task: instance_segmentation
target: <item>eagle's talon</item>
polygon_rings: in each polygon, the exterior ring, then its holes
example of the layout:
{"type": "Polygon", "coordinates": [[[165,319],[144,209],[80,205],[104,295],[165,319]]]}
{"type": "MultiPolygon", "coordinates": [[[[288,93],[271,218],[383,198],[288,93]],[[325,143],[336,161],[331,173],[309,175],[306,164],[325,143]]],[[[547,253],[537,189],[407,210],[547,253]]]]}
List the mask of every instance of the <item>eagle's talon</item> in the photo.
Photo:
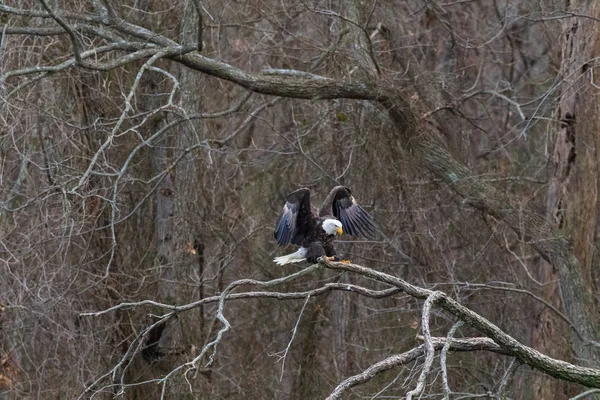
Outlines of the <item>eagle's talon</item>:
{"type": "Polygon", "coordinates": [[[351,264],[351,261],[346,259],[347,260],[341,260],[341,262],[347,264],[351,264]]]}

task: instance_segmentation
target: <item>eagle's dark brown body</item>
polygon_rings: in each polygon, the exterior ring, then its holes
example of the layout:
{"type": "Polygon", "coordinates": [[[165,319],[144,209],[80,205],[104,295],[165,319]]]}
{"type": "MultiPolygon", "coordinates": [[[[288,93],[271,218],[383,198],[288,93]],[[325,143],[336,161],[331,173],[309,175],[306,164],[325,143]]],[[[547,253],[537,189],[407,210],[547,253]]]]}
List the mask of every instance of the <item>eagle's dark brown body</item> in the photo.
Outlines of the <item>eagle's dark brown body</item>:
{"type": "Polygon", "coordinates": [[[308,249],[306,260],[310,263],[316,263],[319,257],[324,255],[328,257],[333,257],[337,256],[334,246],[335,235],[328,235],[322,227],[324,221],[328,219],[334,219],[334,216],[329,216],[319,217],[313,213],[313,219],[316,223],[316,226],[312,229],[309,230],[315,234],[305,236],[299,247],[308,249]]]}
{"type": "Polygon", "coordinates": [[[314,264],[322,256],[333,257],[337,256],[334,244],[336,234],[340,234],[344,231],[353,236],[362,236],[370,238],[376,234],[376,228],[371,217],[353,198],[349,189],[343,186],[338,186],[331,191],[317,213],[311,209],[310,190],[306,188],[300,189],[289,195],[277,222],[274,234],[279,246],[285,246],[291,243],[301,247],[298,251],[287,256],[277,257],[274,261],[281,265],[305,260],[314,264]]]}

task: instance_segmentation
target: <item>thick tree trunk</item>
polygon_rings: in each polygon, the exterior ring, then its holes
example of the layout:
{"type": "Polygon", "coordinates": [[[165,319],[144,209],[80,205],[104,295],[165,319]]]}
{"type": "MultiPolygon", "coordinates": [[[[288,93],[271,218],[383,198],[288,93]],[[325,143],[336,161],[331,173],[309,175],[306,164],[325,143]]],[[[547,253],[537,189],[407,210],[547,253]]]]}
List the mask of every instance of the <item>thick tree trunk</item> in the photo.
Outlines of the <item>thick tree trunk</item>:
{"type": "MultiPolygon", "coordinates": [[[[548,193],[547,210],[555,226],[572,240],[574,255],[579,262],[580,274],[582,278],[582,287],[574,290],[582,290],[590,311],[589,317],[594,324],[598,322],[593,303],[593,266],[596,262],[595,253],[596,242],[595,237],[598,221],[598,151],[600,143],[600,105],[594,93],[598,90],[592,86],[599,82],[593,75],[587,64],[600,50],[600,37],[595,20],[578,18],[563,20],[563,44],[561,56],[561,75],[565,79],[555,114],[559,121],[556,127],[554,149],[550,163],[550,184],[548,193]]],[[[571,3],[570,11],[577,14],[600,17],[600,7],[597,2],[577,1],[571,3]]],[[[598,367],[598,359],[577,350],[578,362],[588,366],[598,367]]],[[[554,303],[560,303],[559,293],[553,292],[554,298],[548,299],[554,303]]],[[[561,279],[561,289],[571,285],[570,281],[561,279]]],[[[568,311],[567,297],[564,304],[568,311]]],[[[548,279],[556,280],[551,274],[548,279]]],[[[541,338],[547,342],[550,338],[541,338]]]]}
{"type": "MultiPolygon", "coordinates": [[[[167,174],[156,190],[153,212],[154,221],[155,259],[151,260],[156,280],[156,300],[163,303],[171,304],[176,302],[173,260],[173,240],[174,234],[173,211],[173,184],[171,175],[167,174]]],[[[154,379],[164,374],[170,368],[165,358],[166,352],[165,348],[166,338],[174,336],[173,327],[173,319],[149,330],[145,338],[141,352],[132,360],[131,365],[127,370],[126,381],[128,383],[154,379]]],[[[155,144],[151,152],[150,175],[155,176],[166,170],[169,163],[169,154],[167,149],[171,148],[172,138],[168,138],[155,144]]],[[[133,386],[125,392],[124,398],[131,400],[138,399],[160,399],[161,388],[153,385],[133,386]]],[[[154,109],[160,106],[157,99],[160,89],[152,82],[152,77],[148,77],[150,91],[144,94],[146,102],[142,105],[149,109],[154,109]]],[[[160,129],[165,123],[164,118],[157,118],[148,126],[150,135],[160,129]]],[[[142,316],[142,321],[146,328],[156,322],[154,319],[142,316]]]]}
{"type": "MultiPolygon", "coordinates": [[[[203,238],[198,234],[199,227],[194,225],[191,218],[203,206],[197,202],[200,176],[194,153],[188,153],[178,162],[177,167],[165,176],[156,193],[155,223],[156,235],[156,252],[155,265],[158,275],[158,300],[164,303],[172,304],[202,297],[202,283],[197,291],[188,285],[182,285],[192,274],[193,268],[201,268],[197,277],[202,278],[204,265],[204,251],[203,238]]],[[[158,339],[151,357],[145,357],[146,365],[142,366],[149,378],[160,376],[188,358],[192,343],[198,344],[204,341],[204,326],[203,307],[199,307],[198,311],[173,318],[147,336],[158,339]]],[[[202,139],[202,120],[190,120],[174,129],[177,133],[168,132],[154,148],[152,156],[152,175],[156,176],[169,168],[173,160],[171,149],[181,151],[192,146],[202,139]]],[[[186,68],[180,68],[175,75],[178,82],[178,93],[181,103],[187,105],[186,112],[193,114],[201,111],[198,93],[201,93],[200,77],[186,68]]],[[[191,0],[183,3],[181,12],[184,16],[180,31],[182,43],[191,44],[197,42],[197,13],[191,0]]],[[[157,120],[152,129],[151,134],[161,129],[171,121],[167,118],[157,120]]],[[[177,383],[173,383],[167,393],[178,393],[180,388],[177,383]]],[[[159,391],[154,390],[142,396],[158,396],[159,391]]],[[[161,107],[163,103],[152,104],[152,110],[161,107]]],[[[193,382],[200,385],[206,381],[201,378],[193,382]]],[[[157,97],[164,101],[164,97],[157,97]]]]}
{"type": "MultiPolygon", "coordinates": [[[[555,114],[558,121],[554,137],[554,148],[549,165],[550,182],[547,199],[547,213],[555,227],[572,240],[574,255],[578,259],[583,285],[582,289],[588,298],[592,322],[597,322],[592,296],[593,280],[592,272],[595,259],[595,234],[598,221],[598,159],[600,119],[599,103],[591,91],[597,91],[591,84],[590,70],[586,68],[587,63],[600,49],[600,35],[597,30],[597,22],[585,19],[564,19],[563,24],[563,39],[561,58],[561,74],[565,79],[555,114]]],[[[557,333],[553,327],[554,316],[550,310],[544,309],[533,335],[533,343],[536,348],[550,355],[565,359],[565,354],[552,354],[556,347],[557,333]]],[[[570,12],[599,17],[600,9],[596,2],[580,2],[572,2],[570,12]]],[[[557,392],[556,383],[548,384],[547,379],[538,378],[535,387],[538,398],[546,398],[557,392]]],[[[545,298],[556,306],[560,306],[560,294],[555,283],[551,283],[543,289],[545,298]]],[[[548,265],[543,265],[541,275],[544,282],[560,281],[560,276],[548,265]]],[[[577,360],[584,365],[598,367],[597,360],[577,360]]],[[[569,285],[568,281],[561,281],[562,286],[569,285]]]]}
{"type": "MultiPolygon", "coordinates": [[[[589,19],[564,19],[563,26],[564,40],[562,54],[561,74],[564,78],[561,94],[555,115],[559,121],[556,127],[554,152],[550,164],[550,184],[548,198],[548,211],[552,215],[554,224],[572,239],[575,257],[579,260],[586,293],[591,296],[592,290],[592,268],[595,252],[595,237],[598,215],[598,147],[600,143],[600,105],[595,94],[599,90],[592,85],[600,82],[593,73],[593,67],[587,63],[600,52],[600,33],[597,26],[597,22],[589,19]]],[[[571,4],[570,12],[600,18],[600,5],[596,2],[576,1],[571,4]]]]}
{"type": "MultiPolygon", "coordinates": [[[[172,244],[174,266],[173,270],[174,288],[177,298],[186,301],[204,298],[203,281],[205,277],[204,238],[200,233],[202,228],[198,222],[199,215],[205,207],[202,203],[204,196],[202,189],[202,161],[197,152],[188,152],[178,163],[173,175],[173,186],[174,240],[172,244]],[[191,276],[199,280],[198,287],[193,287],[185,283],[191,283],[191,276]]],[[[167,343],[178,363],[184,362],[191,352],[194,357],[192,346],[198,346],[206,341],[204,307],[200,306],[196,311],[179,316],[174,325],[174,334],[167,338],[167,343]]],[[[180,102],[185,105],[188,115],[202,112],[203,88],[205,79],[187,68],[179,68],[177,78],[179,82],[180,102]]],[[[179,125],[173,140],[174,147],[181,153],[204,139],[204,128],[202,119],[193,119],[179,125]]],[[[192,0],[188,0],[182,4],[181,12],[184,16],[180,30],[181,41],[187,45],[195,45],[198,41],[198,13],[192,0]]],[[[202,391],[200,386],[206,382],[203,375],[194,381],[196,388],[202,391]]]]}

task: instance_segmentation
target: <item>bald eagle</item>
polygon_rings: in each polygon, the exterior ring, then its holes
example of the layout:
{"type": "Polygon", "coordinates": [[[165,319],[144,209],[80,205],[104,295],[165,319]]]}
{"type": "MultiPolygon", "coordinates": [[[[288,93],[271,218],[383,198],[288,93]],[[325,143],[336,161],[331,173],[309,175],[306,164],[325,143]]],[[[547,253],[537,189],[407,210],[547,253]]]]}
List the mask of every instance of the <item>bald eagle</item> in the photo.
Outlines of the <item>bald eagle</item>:
{"type": "Polygon", "coordinates": [[[333,243],[336,236],[345,232],[353,236],[363,236],[367,238],[374,238],[377,229],[371,217],[354,199],[349,188],[342,186],[333,188],[317,212],[311,208],[311,194],[308,188],[299,189],[289,195],[276,224],[274,236],[279,246],[285,246],[291,243],[301,247],[295,252],[284,256],[274,258],[274,262],[280,265],[304,261],[315,263],[320,256],[327,256],[329,260],[339,261],[333,243]]]}

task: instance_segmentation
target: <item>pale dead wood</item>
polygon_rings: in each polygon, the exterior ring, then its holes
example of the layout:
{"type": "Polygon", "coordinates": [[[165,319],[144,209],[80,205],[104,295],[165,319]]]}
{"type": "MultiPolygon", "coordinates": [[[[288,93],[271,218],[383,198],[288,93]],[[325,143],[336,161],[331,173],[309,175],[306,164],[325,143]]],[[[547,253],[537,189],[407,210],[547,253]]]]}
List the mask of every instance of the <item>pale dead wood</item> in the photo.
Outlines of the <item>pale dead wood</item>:
{"type": "MultiPolygon", "coordinates": [[[[333,400],[341,398],[344,393],[351,388],[367,382],[372,379],[377,375],[390,369],[400,366],[405,365],[422,357],[427,353],[426,345],[424,344],[401,354],[391,356],[379,362],[372,365],[361,373],[348,378],[340,383],[336,387],[327,398],[327,400],[333,400]]],[[[468,339],[453,339],[450,347],[450,351],[479,351],[479,350],[496,352],[504,355],[504,351],[489,338],[470,338],[468,339]]],[[[439,351],[445,346],[446,342],[445,338],[437,338],[433,337],[431,341],[434,351],[439,351]]]]}

